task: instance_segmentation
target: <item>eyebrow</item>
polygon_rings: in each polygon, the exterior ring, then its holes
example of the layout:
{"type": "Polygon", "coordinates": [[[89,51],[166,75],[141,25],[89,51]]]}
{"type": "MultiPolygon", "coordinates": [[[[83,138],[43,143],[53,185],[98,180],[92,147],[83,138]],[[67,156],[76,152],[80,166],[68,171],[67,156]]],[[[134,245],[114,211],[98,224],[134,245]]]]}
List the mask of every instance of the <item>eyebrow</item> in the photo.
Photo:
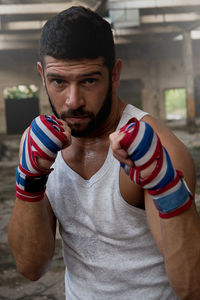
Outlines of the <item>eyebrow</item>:
{"type": "Polygon", "coordinates": [[[63,76],[59,74],[55,73],[46,73],[46,76],[47,78],[51,77],[62,78],[63,76]]]}
{"type": "Polygon", "coordinates": [[[86,77],[97,75],[102,76],[102,73],[99,71],[94,71],[92,72],[86,73],[81,75],[81,76],[86,77]]]}
{"type": "MultiPolygon", "coordinates": [[[[102,77],[102,73],[99,71],[93,71],[91,72],[90,72],[78,75],[80,77],[88,77],[98,75],[102,77]]],[[[62,78],[66,76],[62,75],[61,75],[57,73],[47,73],[46,76],[48,78],[54,77],[55,78],[62,78]]]]}

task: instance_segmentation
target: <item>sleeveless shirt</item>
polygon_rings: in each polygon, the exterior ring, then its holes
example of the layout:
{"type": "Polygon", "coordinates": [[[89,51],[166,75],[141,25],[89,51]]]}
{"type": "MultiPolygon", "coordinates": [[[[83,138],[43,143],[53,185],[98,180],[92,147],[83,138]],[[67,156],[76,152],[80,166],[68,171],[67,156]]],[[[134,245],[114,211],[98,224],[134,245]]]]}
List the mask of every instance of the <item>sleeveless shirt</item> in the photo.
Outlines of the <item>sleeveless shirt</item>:
{"type": "MultiPolygon", "coordinates": [[[[60,151],[53,166],[54,170],[49,176],[46,192],[54,213],[59,223],[59,230],[62,238],[64,262],[66,266],[65,278],[66,300],[171,300],[178,299],[169,284],[165,270],[163,258],[157,248],[146,220],[145,211],[130,205],[121,197],[119,186],[119,176],[120,164],[113,156],[110,147],[105,162],[99,170],[88,180],[84,179],[67,165],[60,151]]],[[[122,127],[132,116],[140,120],[146,113],[131,105],[127,104],[117,128],[122,127]]]]}

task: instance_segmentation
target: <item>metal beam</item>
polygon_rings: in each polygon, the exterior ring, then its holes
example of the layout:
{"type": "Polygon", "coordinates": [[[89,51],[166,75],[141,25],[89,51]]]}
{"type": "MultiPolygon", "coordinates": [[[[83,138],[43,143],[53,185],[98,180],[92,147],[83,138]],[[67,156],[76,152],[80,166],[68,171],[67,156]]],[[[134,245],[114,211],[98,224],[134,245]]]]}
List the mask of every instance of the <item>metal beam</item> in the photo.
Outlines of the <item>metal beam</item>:
{"type": "Polygon", "coordinates": [[[107,9],[111,10],[120,9],[135,9],[133,8],[141,9],[154,8],[173,7],[181,7],[196,6],[200,6],[200,4],[199,0],[140,0],[114,1],[110,0],[107,4],[107,9]]]}
{"type": "Polygon", "coordinates": [[[65,3],[61,2],[55,3],[44,3],[24,4],[18,4],[4,5],[0,5],[0,14],[1,16],[6,15],[15,15],[22,14],[20,15],[27,14],[50,14],[59,13],[59,12],[68,8],[75,5],[79,5],[87,7],[89,7],[92,9],[96,9],[101,1],[98,1],[94,8],[81,1],[72,1],[65,3]]]}
{"type": "Polygon", "coordinates": [[[115,37],[116,36],[125,36],[138,35],[153,34],[157,34],[172,33],[181,33],[182,31],[182,29],[177,26],[170,25],[168,26],[161,26],[145,28],[133,28],[119,29],[115,29],[113,32],[115,37]]]}
{"type": "Polygon", "coordinates": [[[4,23],[3,30],[35,30],[40,30],[46,22],[46,20],[42,21],[26,21],[10,22],[4,23]]]}
{"type": "Polygon", "coordinates": [[[174,14],[163,14],[149,15],[145,15],[140,17],[140,20],[142,24],[155,23],[161,23],[180,22],[191,22],[200,20],[200,14],[194,13],[178,13],[174,14]]]}
{"type": "Polygon", "coordinates": [[[0,43],[4,42],[19,41],[23,41],[25,42],[33,40],[39,40],[40,36],[40,35],[39,31],[38,33],[32,33],[14,34],[8,33],[10,34],[1,34],[0,32],[0,43]]]}
{"type": "Polygon", "coordinates": [[[38,45],[37,41],[31,41],[27,42],[21,41],[0,41],[0,51],[3,50],[9,50],[26,49],[34,49],[34,48],[36,49],[38,45]]]}

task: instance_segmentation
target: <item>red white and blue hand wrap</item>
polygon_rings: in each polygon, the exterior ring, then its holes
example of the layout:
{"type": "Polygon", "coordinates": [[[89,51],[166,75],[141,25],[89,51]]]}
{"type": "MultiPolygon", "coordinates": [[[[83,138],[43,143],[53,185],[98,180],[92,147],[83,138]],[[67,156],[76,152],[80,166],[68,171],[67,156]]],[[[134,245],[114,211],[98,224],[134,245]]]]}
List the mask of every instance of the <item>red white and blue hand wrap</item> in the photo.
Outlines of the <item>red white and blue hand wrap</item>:
{"type": "Polygon", "coordinates": [[[37,161],[37,157],[45,159],[53,162],[55,159],[58,151],[60,151],[68,142],[67,136],[62,132],[64,132],[63,125],[60,121],[53,116],[42,115],[35,118],[32,122],[26,134],[25,140],[24,140],[22,153],[20,161],[16,171],[16,197],[22,200],[31,202],[40,201],[43,197],[45,190],[46,183],[48,175],[53,169],[47,169],[39,167],[37,161]]]}
{"type": "Polygon", "coordinates": [[[177,215],[189,208],[191,206],[193,198],[183,178],[183,174],[179,170],[175,170],[172,164],[167,150],[163,147],[159,138],[152,128],[148,123],[141,121],[140,122],[135,118],[131,118],[127,124],[120,129],[120,131],[126,133],[120,143],[122,148],[128,152],[129,157],[134,163],[134,167],[131,168],[126,165],[121,164],[125,171],[135,183],[148,190],[148,193],[151,195],[157,209],[158,209],[160,217],[165,218],[169,218],[177,215]],[[156,161],[156,167],[150,175],[144,178],[140,178],[140,171],[145,169],[153,163],[153,161],[156,161]]]}

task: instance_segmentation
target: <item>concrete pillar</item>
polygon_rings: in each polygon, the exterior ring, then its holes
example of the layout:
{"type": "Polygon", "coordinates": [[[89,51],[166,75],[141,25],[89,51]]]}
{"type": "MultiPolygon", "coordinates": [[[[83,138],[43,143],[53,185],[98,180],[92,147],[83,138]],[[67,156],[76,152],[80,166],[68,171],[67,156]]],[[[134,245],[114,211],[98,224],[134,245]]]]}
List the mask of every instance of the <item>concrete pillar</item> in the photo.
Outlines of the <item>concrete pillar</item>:
{"type": "Polygon", "coordinates": [[[195,100],[194,81],[193,60],[192,42],[190,34],[190,32],[184,30],[183,35],[183,51],[184,71],[185,82],[186,92],[186,96],[187,116],[187,123],[190,127],[191,126],[195,125],[195,100]]]}
{"type": "Polygon", "coordinates": [[[4,88],[5,88],[4,86],[0,84],[0,134],[5,134],[6,132],[6,124],[5,109],[5,103],[3,93],[4,88]]]}
{"type": "Polygon", "coordinates": [[[142,106],[144,110],[148,112],[153,116],[160,119],[165,120],[165,114],[164,97],[162,92],[160,88],[160,83],[159,79],[160,73],[159,62],[157,58],[153,57],[154,58],[149,58],[146,69],[147,69],[147,72],[145,78],[143,82],[144,83],[144,87],[142,93],[142,106]]]}

